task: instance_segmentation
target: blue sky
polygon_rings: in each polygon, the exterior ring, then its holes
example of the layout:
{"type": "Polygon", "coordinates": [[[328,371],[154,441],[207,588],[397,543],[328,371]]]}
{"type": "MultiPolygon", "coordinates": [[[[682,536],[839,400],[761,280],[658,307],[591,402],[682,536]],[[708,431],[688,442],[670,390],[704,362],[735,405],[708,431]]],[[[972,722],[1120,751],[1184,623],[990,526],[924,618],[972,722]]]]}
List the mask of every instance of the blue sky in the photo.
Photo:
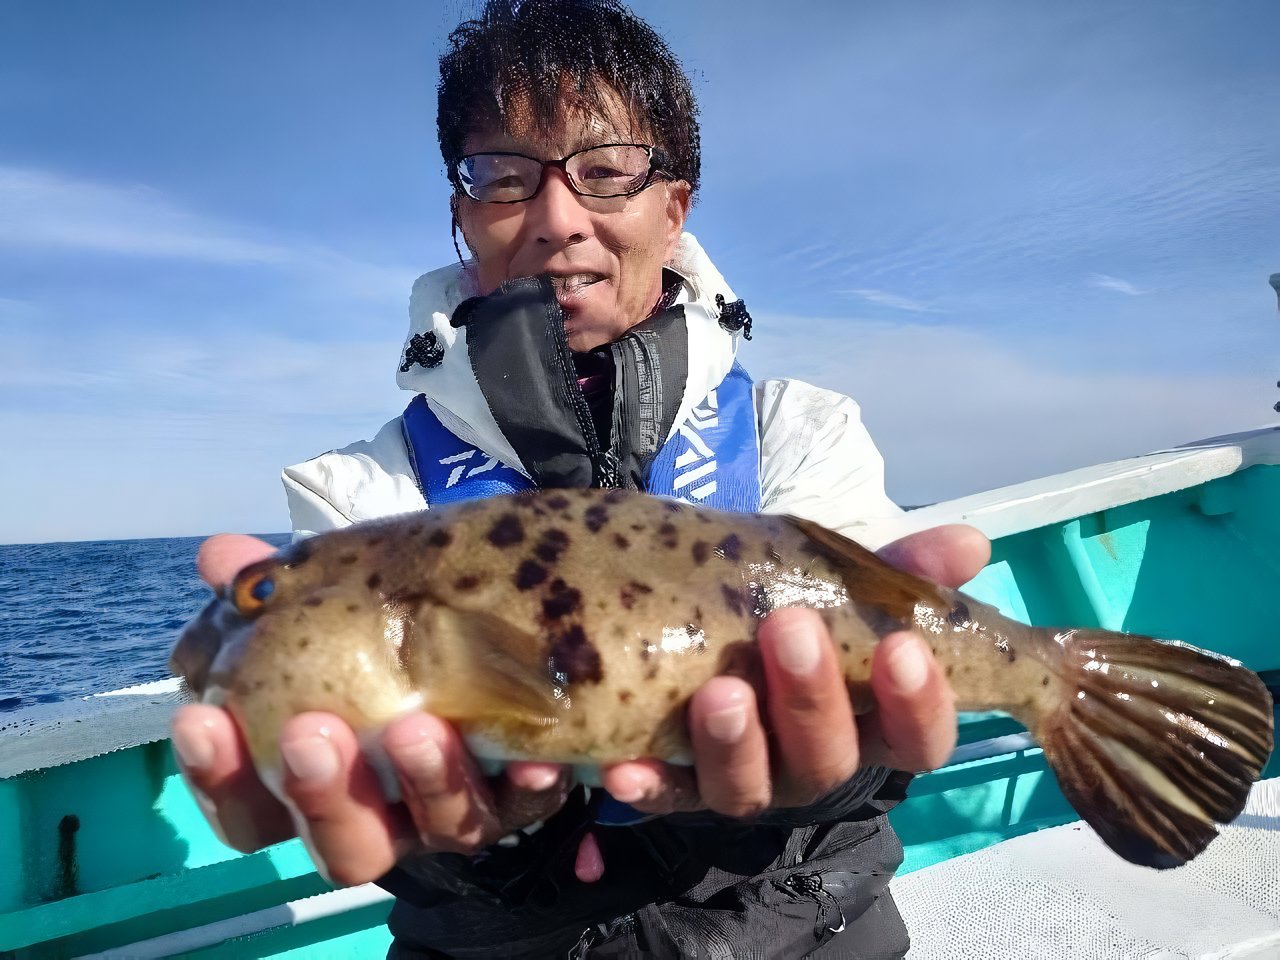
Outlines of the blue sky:
{"type": "MultiPolygon", "coordinates": [[[[885,2],[870,3],[636,3],[693,72],[703,116],[704,188],[689,225],[754,312],[758,336],[742,357],[757,376],[799,376],[854,395],[887,459],[889,492],[904,503],[932,501],[1276,420],[1280,322],[1266,276],[1280,269],[1279,5],[1266,0],[1125,3],[885,2]]],[[[0,6],[0,433],[9,445],[0,474],[0,542],[285,530],[279,467],[371,434],[405,404],[392,379],[412,277],[452,259],[443,173],[434,137],[435,61],[447,32],[471,3],[184,2],[8,0],[0,6]]]]}

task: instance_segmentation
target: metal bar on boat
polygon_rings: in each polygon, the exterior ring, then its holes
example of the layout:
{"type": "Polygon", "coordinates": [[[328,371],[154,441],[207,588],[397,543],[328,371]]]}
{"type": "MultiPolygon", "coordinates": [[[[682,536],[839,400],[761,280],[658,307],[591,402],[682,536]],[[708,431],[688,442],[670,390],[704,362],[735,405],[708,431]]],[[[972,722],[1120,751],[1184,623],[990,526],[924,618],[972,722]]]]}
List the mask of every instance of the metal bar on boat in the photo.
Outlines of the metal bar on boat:
{"type": "Polygon", "coordinates": [[[946,766],[951,766],[1013,753],[1038,747],[1030,732],[1023,732],[996,737],[958,746],[948,761],[946,766]]]}
{"type": "Polygon", "coordinates": [[[216,945],[230,939],[257,934],[280,927],[295,926],[391,900],[391,894],[371,883],[355,887],[341,889],[294,901],[239,916],[82,956],[75,960],[119,960],[169,957],[216,945]]]}

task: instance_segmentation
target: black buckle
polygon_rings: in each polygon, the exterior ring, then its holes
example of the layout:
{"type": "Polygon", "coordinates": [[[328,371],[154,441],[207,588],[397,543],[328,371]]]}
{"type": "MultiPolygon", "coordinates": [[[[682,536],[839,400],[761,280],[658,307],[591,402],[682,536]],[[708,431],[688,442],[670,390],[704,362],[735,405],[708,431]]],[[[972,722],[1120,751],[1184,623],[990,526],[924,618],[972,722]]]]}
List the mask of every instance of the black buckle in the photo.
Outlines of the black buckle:
{"type": "Polygon", "coordinates": [[[743,300],[739,299],[727,304],[722,294],[716,294],[715,301],[720,312],[719,323],[722,328],[730,332],[743,331],[743,337],[747,340],[752,340],[752,320],[743,300]]]}

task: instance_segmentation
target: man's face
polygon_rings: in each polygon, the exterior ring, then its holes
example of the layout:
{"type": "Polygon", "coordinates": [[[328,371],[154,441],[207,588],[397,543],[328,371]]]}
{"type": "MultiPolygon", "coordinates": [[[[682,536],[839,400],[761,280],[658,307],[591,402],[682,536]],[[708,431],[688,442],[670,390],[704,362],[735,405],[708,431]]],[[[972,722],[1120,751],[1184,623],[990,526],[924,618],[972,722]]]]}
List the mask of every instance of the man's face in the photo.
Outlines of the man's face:
{"type": "MultiPolygon", "coordinates": [[[[661,296],[661,268],[674,252],[689,208],[689,185],[656,179],[647,188],[630,197],[596,198],[574,194],[562,170],[547,169],[539,193],[529,200],[512,204],[480,203],[464,195],[457,198],[457,219],[476,264],[481,294],[491,293],[505,280],[545,273],[551,274],[564,313],[570,348],[581,352],[615,339],[649,315],[661,296]]],[[[512,151],[542,160],[558,159],[579,150],[607,143],[652,143],[650,136],[625,124],[568,108],[547,134],[538,133],[518,103],[509,112],[506,130],[474,133],[466,139],[465,153],[512,151]]],[[[610,93],[608,114],[626,116],[617,97],[610,93]]]]}

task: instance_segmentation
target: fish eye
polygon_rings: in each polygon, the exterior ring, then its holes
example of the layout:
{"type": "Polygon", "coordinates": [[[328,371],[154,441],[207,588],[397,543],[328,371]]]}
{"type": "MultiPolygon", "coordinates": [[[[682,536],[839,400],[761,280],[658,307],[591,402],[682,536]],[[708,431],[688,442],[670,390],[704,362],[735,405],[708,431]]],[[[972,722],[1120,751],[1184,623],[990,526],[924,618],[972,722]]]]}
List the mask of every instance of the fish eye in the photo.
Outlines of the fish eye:
{"type": "Polygon", "coordinates": [[[250,568],[236,577],[231,588],[232,600],[238,612],[243,616],[254,616],[262,611],[266,603],[275,592],[276,584],[271,570],[250,568]]]}

